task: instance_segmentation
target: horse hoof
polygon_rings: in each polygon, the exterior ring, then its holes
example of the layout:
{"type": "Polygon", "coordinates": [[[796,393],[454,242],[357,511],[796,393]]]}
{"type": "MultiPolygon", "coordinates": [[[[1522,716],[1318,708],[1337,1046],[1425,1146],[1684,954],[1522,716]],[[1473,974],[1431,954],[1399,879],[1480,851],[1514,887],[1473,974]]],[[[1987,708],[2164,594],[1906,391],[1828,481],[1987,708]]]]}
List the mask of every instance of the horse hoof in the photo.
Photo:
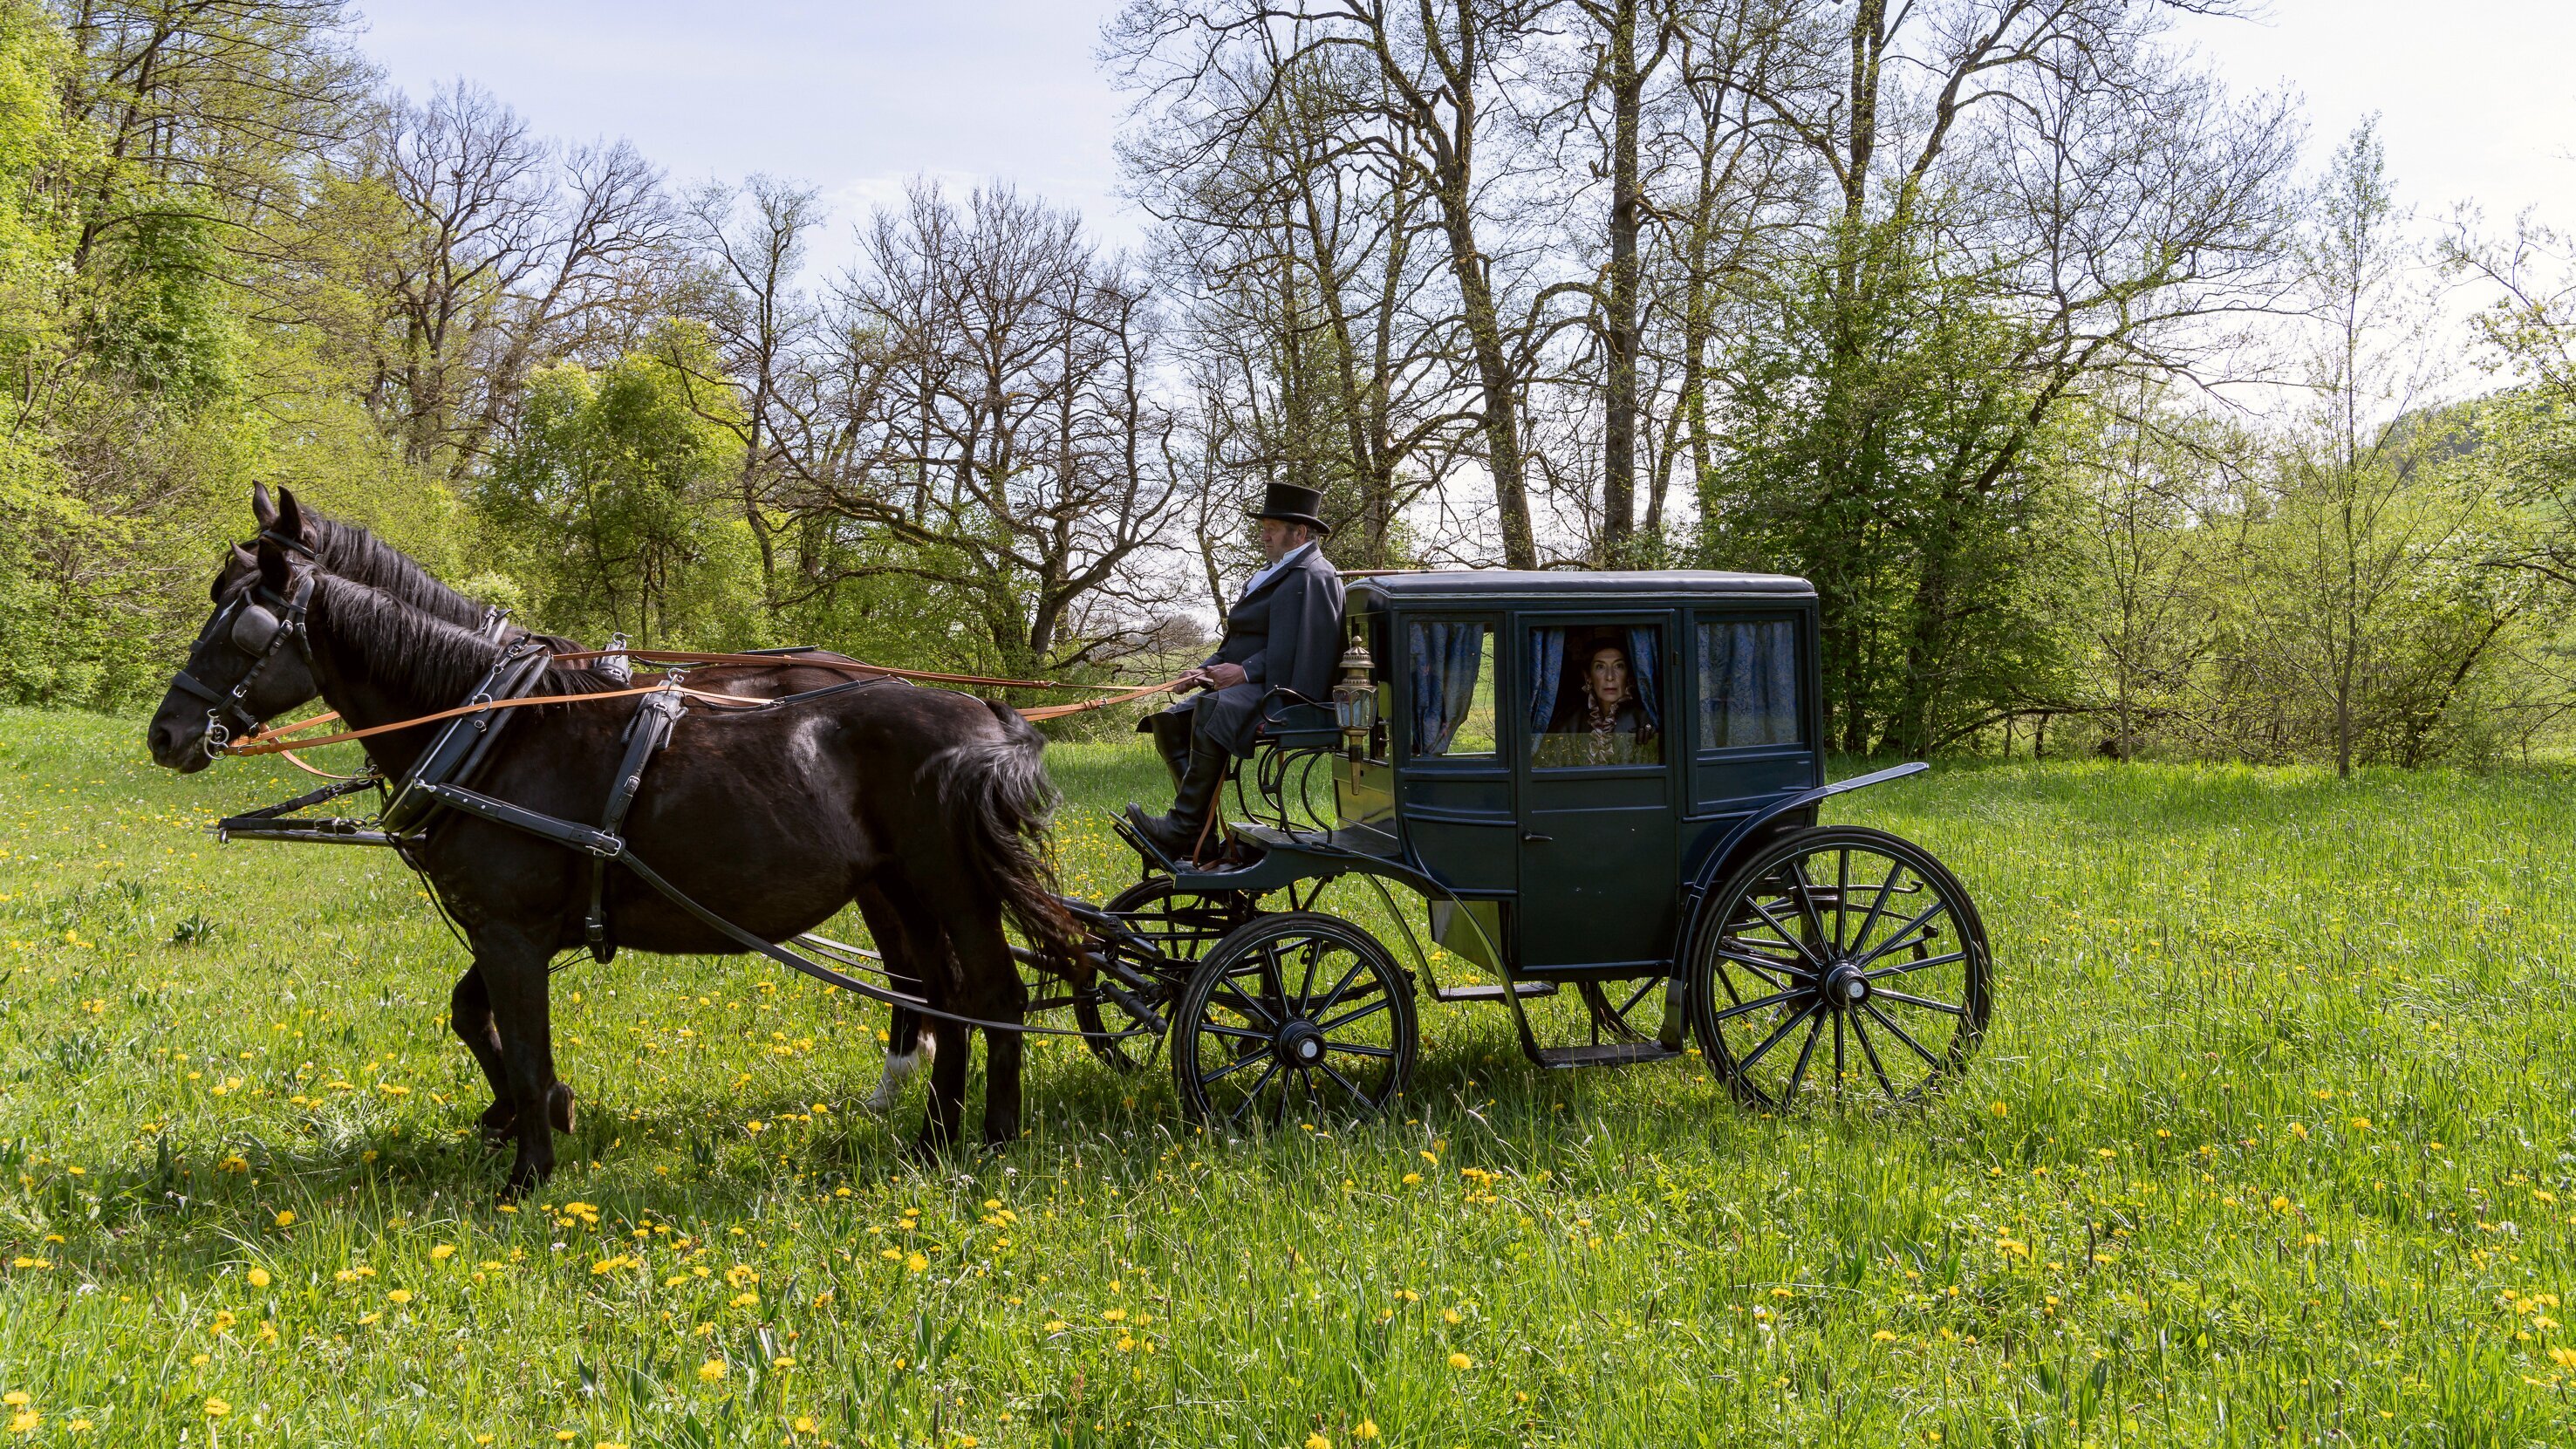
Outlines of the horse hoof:
{"type": "Polygon", "coordinates": [[[570,1134],[575,1130],[575,1093],[568,1084],[557,1082],[550,1090],[547,1104],[548,1118],[555,1131],[570,1134]]]}

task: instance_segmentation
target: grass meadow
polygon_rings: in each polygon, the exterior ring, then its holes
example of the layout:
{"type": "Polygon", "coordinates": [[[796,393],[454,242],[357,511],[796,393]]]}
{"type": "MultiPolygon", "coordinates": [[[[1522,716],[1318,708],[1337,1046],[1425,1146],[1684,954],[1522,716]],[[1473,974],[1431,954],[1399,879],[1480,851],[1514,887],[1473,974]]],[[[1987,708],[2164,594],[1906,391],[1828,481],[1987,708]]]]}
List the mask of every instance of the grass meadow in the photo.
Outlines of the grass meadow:
{"type": "MultiPolygon", "coordinates": [[[[1182,1128],[1163,1064],[1122,1079],[1069,1042],[1034,1046],[1026,1140],[928,1169],[903,1162],[921,1088],[890,1122],[860,1110],[881,1060],[882,1011],[743,958],[582,958],[556,979],[558,1057],[585,1110],[553,1184],[515,1206],[468,1128],[485,1088],[443,1019],[462,953],[389,853],[210,842],[206,822],[306,783],[273,762],[234,762],[186,780],[150,768],[135,720],[0,711],[0,1443],[154,1445],[1277,1445],[2561,1445],[2576,1437],[2575,1143],[2571,1131],[2576,773],[2364,774],[2072,763],[1965,764],[1831,802],[1828,818],[1883,825],[1943,855],[1977,896],[1998,949],[1996,1023],[1967,1076],[1926,1108],[1748,1114],[1691,1059],[1618,1072],[1545,1073],[1521,1060],[1497,1008],[1423,1005],[1424,1058],[1408,1108],[1379,1123],[1224,1142],[1182,1128]]],[[[1133,878],[1102,817],[1160,780],[1141,748],[1083,744],[1055,750],[1066,888],[1102,899],[1133,878]]]]}

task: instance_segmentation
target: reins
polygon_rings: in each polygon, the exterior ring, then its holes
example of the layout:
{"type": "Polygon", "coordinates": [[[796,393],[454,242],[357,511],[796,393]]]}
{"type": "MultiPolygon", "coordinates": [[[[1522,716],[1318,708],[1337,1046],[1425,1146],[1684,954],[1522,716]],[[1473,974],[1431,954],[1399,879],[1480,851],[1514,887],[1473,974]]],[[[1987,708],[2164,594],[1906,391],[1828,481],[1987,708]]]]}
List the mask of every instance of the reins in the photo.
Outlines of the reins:
{"type": "MultiPolygon", "coordinates": [[[[299,740],[287,738],[298,731],[340,719],[334,710],[223,745],[220,753],[242,757],[282,753],[299,768],[324,778],[341,779],[294,759],[293,752],[341,743],[486,711],[533,705],[581,703],[634,697],[663,690],[664,684],[601,692],[484,700],[405,720],[299,740]]],[[[560,666],[619,656],[648,662],[687,665],[749,665],[767,668],[810,667],[870,677],[922,682],[1017,688],[1117,689],[1113,686],[1005,679],[898,669],[839,659],[819,659],[795,655],[709,654],[640,650],[592,650],[550,656],[550,664],[560,666]]],[[[1173,689],[1176,681],[1164,681],[1069,704],[1017,710],[1026,720],[1039,721],[1112,707],[1173,689]]],[[[755,698],[669,685],[684,697],[744,707],[768,707],[792,702],[799,697],[755,698]]]]}

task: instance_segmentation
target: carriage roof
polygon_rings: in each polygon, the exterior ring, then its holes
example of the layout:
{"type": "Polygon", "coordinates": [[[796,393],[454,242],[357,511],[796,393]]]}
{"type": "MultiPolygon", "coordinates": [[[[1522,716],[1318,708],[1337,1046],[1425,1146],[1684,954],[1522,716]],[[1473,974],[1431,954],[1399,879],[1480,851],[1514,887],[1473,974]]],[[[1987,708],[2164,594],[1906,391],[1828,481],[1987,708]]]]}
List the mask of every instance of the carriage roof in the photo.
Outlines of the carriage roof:
{"type": "Polygon", "coordinates": [[[1650,596],[1699,600],[1740,600],[1772,603],[1815,598],[1813,584],[1794,576],[1701,570],[1584,571],[1574,570],[1482,570],[1459,569],[1354,574],[1350,587],[1353,596],[1376,596],[1392,603],[1472,598],[1484,602],[1573,600],[1582,598],[1650,596]]]}

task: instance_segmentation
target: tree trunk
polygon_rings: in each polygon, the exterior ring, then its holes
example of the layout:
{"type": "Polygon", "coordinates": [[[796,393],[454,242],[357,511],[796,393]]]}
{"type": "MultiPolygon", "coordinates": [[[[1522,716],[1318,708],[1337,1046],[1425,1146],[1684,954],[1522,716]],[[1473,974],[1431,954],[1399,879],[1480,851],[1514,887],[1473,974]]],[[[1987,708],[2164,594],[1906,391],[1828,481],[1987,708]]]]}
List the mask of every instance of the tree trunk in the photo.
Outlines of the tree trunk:
{"type": "Polygon", "coordinates": [[[1609,265],[1602,332],[1606,353],[1603,477],[1603,521],[1598,558],[1603,565],[1617,567],[1629,553],[1635,525],[1634,480],[1639,345],[1637,252],[1640,216],[1639,139],[1643,76],[1635,53],[1638,0],[1616,0],[1606,44],[1606,66],[1613,106],[1612,195],[1608,221],[1609,265]]]}

